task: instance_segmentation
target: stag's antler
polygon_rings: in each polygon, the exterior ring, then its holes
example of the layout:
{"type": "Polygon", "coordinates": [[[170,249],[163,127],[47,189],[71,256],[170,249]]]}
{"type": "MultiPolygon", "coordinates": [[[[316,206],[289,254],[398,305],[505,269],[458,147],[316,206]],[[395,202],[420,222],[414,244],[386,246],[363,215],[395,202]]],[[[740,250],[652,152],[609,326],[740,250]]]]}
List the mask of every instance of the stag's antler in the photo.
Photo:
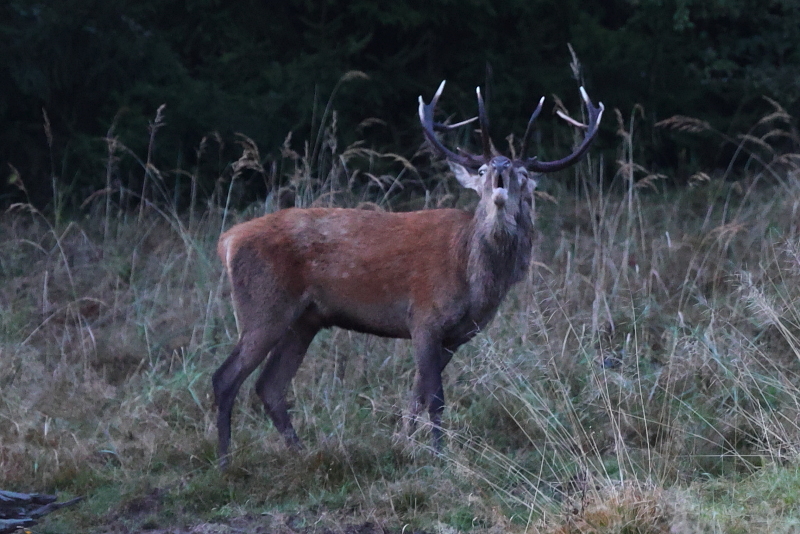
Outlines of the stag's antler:
{"type": "MultiPolygon", "coordinates": [[[[445,125],[432,121],[435,107],[443,91],[446,82],[442,81],[429,105],[424,103],[422,96],[419,97],[419,114],[425,136],[438,154],[448,160],[466,167],[475,168],[487,163],[493,158],[492,145],[489,133],[489,123],[480,89],[476,88],[479,112],[478,118],[480,125],[483,154],[479,156],[460,149],[456,153],[445,147],[435,135],[434,130],[445,131],[473,122],[475,118],[452,125],[445,125]]],[[[588,124],[581,123],[559,111],[557,115],[574,126],[586,130],[584,139],[574,152],[563,159],[547,162],[540,162],[537,157],[526,158],[525,156],[535,120],[541,112],[545,97],[540,98],[539,103],[529,120],[522,142],[520,157],[516,160],[530,171],[542,173],[554,172],[565,168],[577,162],[588,149],[598,132],[598,128],[605,107],[601,102],[597,108],[592,103],[583,87],[579,89],[587,108],[588,124]]]]}
{"type": "MultiPolygon", "coordinates": [[[[567,115],[559,111],[558,115],[572,125],[586,130],[585,138],[573,153],[562,159],[549,162],[539,162],[537,156],[523,159],[524,165],[529,171],[545,173],[561,170],[577,162],[588,149],[591,143],[598,133],[598,128],[605,106],[600,102],[598,108],[593,105],[584,88],[580,86],[580,91],[587,108],[588,118],[588,125],[576,121],[567,115]]],[[[544,100],[544,96],[529,121],[523,141],[520,157],[524,158],[532,126],[541,109],[544,100]]]]}
{"type": "Polygon", "coordinates": [[[483,99],[480,91],[480,87],[476,87],[476,92],[479,110],[479,116],[481,128],[481,133],[483,153],[484,160],[487,162],[491,159],[492,155],[491,148],[491,141],[489,133],[489,124],[483,99]]]}
{"type": "MultiPolygon", "coordinates": [[[[466,152],[456,153],[450,150],[442,144],[436,136],[433,130],[448,130],[474,121],[475,118],[447,127],[438,123],[434,123],[433,118],[435,108],[446,84],[443,80],[429,104],[424,103],[422,96],[419,96],[419,115],[423,128],[424,134],[434,150],[442,157],[448,160],[459,164],[463,166],[475,168],[483,165],[486,161],[481,157],[466,152]]],[[[484,130],[482,121],[482,130],[484,130]]]]}
{"type": "Polygon", "coordinates": [[[527,152],[529,139],[533,129],[532,127],[536,119],[541,112],[545,97],[543,96],[540,100],[537,107],[531,116],[527,125],[525,133],[523,139],[520,152],[520,156],[524,157],[527,152]]]}
{"type": "Polygon", "coordinates": [[[433,128],[435,131],[444,132],[450,131],[466,125],[478,120],[478,117],[474,117],[457,123],[452,124],[448,124],[437,122],[433,122],[433,128]]]}

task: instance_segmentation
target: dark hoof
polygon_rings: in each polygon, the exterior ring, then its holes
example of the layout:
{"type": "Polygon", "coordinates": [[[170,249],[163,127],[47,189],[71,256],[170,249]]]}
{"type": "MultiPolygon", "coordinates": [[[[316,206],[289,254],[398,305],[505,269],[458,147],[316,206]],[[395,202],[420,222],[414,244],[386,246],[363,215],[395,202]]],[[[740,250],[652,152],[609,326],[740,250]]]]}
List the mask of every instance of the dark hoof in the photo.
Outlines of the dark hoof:
{"type": "Polygon", "coordinates": [[[293,429],[283,432],[283,436],[286,444],[288,448],[292,450],[297,452],[301,451],[305,449],[304,445],[293,429]]]}
{"type": "Polygon", "coordinates": [[[217,466],[220,471],[225,472],[227,469],[230,463],[230,456],[228,455],[223,455],[225,456],[220,456],[218,459],[217,466]]]}

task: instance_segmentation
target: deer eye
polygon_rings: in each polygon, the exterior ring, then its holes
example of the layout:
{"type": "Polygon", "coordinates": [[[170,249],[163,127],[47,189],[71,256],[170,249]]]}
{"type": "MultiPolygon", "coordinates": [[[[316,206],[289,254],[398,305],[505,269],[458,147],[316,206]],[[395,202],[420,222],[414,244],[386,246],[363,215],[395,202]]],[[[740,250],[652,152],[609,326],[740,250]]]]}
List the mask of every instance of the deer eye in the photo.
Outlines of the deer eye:
{"type": "Polygon", "coordinates": [[[486,166],[483,166],[479,168],[478,173],[480,177],[484,176],[487,170],[486,166]]]}

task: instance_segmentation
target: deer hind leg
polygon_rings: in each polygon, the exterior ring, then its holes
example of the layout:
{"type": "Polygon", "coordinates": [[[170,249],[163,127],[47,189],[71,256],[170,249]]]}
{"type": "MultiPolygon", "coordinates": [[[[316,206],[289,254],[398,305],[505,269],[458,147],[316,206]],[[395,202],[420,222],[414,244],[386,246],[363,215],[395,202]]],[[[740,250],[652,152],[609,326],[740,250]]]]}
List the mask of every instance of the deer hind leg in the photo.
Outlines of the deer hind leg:
{"type": "Polygon", "coordinates": [[[441,417],[444,407],[444,394],[441,376],[443,347],[439,340],[427,333],[420,333],[412,336],[412,341],[417,369],[413,393],[414,397],[411,410],[411,432],[415,429],[417,418],[422,410],[427,407],[432,427],[431,434],[433,447],[439,452],[442,447],[442,440],[441,417]]]}
{"type": "Polygon", "coordinates": [[[282,333],[279,328],[272,327],[265,330],[253,330],[244,332],[230,355],[217,370],[212,377],[212,383],[218,412],[217,417],[218,439],[218,454],[221,468],[227,464],[231,435],[231,423],[232,411],[235,399],[242,384],[247,378],[263,361],[280,338],[282,333]]]}
{"type": "Polygon", "coordinates": [[[302,363],[309,345],[320,328],[319,324],[312,312],[306,312],[291,326],[271,352],[266,364],[256,383],[255,389],[264,404],[266,411],[276,428],[283,436],[288,446],[300,450],[303,446],[291,422],[286,399],[286,392],[291,381],[302,363]]]}
{"type": "Polygon", "coordinates": [[[212,381],[218,412],[217,417],[219,462],[221,468],[227,464],[231,435],[231,415],[235,399],[242,384],[253,371],[263,362],[307,306],[302,300],[302,296],[286,285],[286,275],[275,262],[261,256],[257,248],[244,244],[231,254],[229,247],[225,262],[231,283],[231,291],[240,334],[240,339],[231,354],[213,375],[212,381]]]}
{"type": "Polygon", "coordinates": [[[272,296],[272,304],[263,304],[271,301],[267,295],[253,294],[247,291],[245,287],[238,287],[234,280],[234,299],[239,310],[257,310],[261,313],[249,313],[241,314],[242,328],[239,341],[230,355],[217,370],[211,378],[217,407],[218,449],[220,467],[227,465],[231,434],[231,416],[235,399],[242,384],[253,371],[265,360],[270,352],[284,336],[302,309],[299,305],[287,305],[288,300],[285,295],[272,296]]]}

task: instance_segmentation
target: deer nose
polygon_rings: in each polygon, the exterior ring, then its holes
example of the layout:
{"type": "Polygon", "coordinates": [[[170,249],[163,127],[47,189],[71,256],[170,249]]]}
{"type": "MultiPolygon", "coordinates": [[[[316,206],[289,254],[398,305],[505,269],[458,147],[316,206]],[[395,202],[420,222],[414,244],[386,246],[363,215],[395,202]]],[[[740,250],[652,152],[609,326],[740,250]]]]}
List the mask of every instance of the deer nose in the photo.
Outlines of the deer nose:
{"type": "Polygon", "coordinates": [[[503,156],[497,156],[491,160],[490,164],[498,175],[499,174],[502,173],[511,166],[511,161],[507,158],[503,156]]]}

